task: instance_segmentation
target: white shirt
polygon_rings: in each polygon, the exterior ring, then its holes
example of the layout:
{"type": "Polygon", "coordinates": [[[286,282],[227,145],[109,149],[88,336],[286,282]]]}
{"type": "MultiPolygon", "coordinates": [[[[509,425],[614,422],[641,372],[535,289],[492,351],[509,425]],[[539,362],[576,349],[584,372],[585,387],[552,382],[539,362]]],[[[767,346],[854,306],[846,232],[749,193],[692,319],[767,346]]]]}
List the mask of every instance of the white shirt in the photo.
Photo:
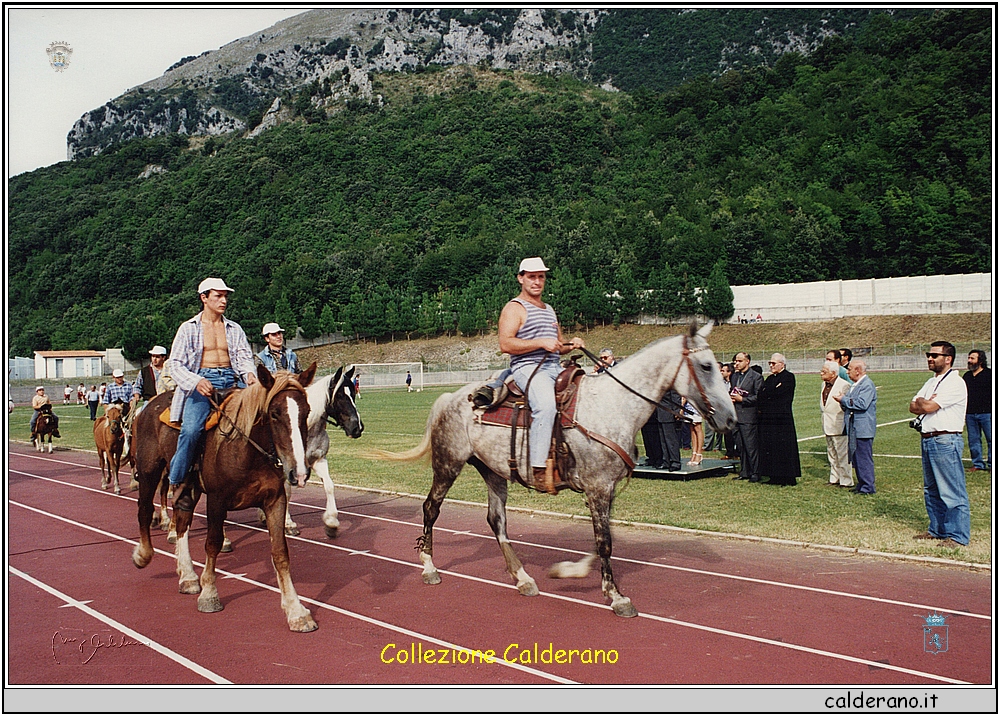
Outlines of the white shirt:
{"type": "Polygon", "coordinates": [[[967,387],[958,370],[952,369],[945,377],[933,375],[914,398],[922,397],[938,404],[940,409],[932,413],[924,414],[921,431],[923,434],[940,431],[956,432],[961,433],[965,426],[965,416],[967,401],[967,387]]]}

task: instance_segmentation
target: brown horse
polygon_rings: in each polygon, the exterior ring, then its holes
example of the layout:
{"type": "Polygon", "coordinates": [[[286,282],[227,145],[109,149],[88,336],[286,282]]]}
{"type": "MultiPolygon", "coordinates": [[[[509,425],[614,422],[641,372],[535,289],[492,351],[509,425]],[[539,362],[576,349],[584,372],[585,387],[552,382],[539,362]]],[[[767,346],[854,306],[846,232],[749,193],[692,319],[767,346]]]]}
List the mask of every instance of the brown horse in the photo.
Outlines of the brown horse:
{"type": "Polygon", "coordinates": [[[52,453],[53,449],[52,444],[52,437],[56,429],[55,416],[52,414],[50,405],[46,404],[40,410],[35,423],[35,427],[31,434],[31,444],[40,452],[44,452],[44,445],[46,437],[48,438],[48,452],[52,453]]]}
{"type": "Polygon", "coordinates": [[[114,482],[114,494],[120,494],[119,475],[123,450],[125,446],[125,436],[122,424],[122,406],[112,404],[106,406],[104,415],[97,419],[94,424],[93,430],[102,476],[101,488],[107,490],[114,482]]]}
{"type": "MultiPolygon", "coordinates": [[[[300,487],[305,485],[307,473],[305,444],[309,406],[304,388],[313,380],[316,363],[298,375],[281,372],[273,376],[262,366],[258,367],[258,384],[233,392],[223,407],[218,427],[206,432],[204,451],[200,461],[200,481],[188,477],[174,503],[177,526],[176,554],[180,593],[199,594],[198,610],[210,613],[224,609],[216,588],[215,563],[223,543],[223,524],[228,511],[257,507],[264,509],[271,542],[271,553],[282,597],[281,602],[290,630],[304,632],[315,630],[317,625],[296,594],[290,577],[288,551],[284,533],[286,502],[283,480],[295,481],[300,487]],[[208,526],[205,545],[206,561],[200,580],[195,575],[187,541],[194,510],[203,490],[206,494],[208,526]]],[[[154,398],[136,418],[133,445],[140,488],[138,517],[140,541],[133,553],[133,564],[142,569],[152,560],[153,550],[150,538],[154,494],[176,446],[178,432],[160,421],[160,413],[169,405],[172,395],[166,392],[154,398]]]]}

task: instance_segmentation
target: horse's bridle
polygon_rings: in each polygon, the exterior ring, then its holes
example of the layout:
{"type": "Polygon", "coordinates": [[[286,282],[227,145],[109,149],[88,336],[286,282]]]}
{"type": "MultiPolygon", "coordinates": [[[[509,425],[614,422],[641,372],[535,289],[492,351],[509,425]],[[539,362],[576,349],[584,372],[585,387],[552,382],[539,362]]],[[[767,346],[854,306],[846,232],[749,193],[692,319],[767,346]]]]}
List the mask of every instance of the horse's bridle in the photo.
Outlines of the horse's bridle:
{"type": "MultiPolygon", "coordinates": [[[[714,415],[715,411],[695,370],[691,354],[710,349],[707,345],[702,347],[693,349],[689,348],[687,335],[683,335],[682,361],[678,361],[677,369],[670,383],[670,387],[674,386],[682,366],[687,365],[690,375],[698,389],[701,398],[707,410],[707,415],[714,415]]],[[[661,402],[647,397],[626,384],[613,374],[610,368],[606,367],[603,372],[614,380],[627,390],[647,402],[661,408],[661,402]]],[[[598,366],[602,364],[599,358],[585,348],[579,349],[598,366]]]]}

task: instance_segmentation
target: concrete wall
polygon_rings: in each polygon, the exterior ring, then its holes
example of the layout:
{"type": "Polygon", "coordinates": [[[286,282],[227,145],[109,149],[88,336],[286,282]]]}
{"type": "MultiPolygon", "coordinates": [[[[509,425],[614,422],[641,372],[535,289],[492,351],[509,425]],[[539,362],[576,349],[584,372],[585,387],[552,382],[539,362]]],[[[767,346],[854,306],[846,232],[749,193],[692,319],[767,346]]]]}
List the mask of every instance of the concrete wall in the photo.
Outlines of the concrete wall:
{"type": "Polygon", "coordinates": [[[737,322],[741,316],[756,318],[759,313],[763,322],[791,322],[835,319],[847,316],[882,315],[908,315],[992,312],[992,273],[967,274],[829,281],[798,284],[777,284],[733,287],[735,313],[731,322],[737,322]]]}

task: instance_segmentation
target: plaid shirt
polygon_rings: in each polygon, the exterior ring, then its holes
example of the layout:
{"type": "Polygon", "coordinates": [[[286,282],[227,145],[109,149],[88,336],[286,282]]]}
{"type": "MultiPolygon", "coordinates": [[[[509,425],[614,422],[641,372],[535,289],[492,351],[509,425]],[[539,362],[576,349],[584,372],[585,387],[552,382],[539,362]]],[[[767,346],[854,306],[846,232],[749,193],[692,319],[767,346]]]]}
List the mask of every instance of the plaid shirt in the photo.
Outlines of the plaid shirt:
{"type": "MultiPolygon", "coordinates": [[[[170,375],[177,387],[172,400],[170,419],[175,422],[181,422],[184,402],[203,377],[199,376],[204,345],[201,324],[202,312],[191,319],[181,324],[175,336],[166,365],[170,375]]],[[[255,371],[252,350],[242,328],[236,323],[223,316],[227,344],[231,367],[242,378],[255,371]]]]}
{"type": "Polygon", "coordinates": [[[121,385],[113,382],[108,385],[103,400],[103,404],[110,404],[114,402],[119,401],[126,404],[130,402],[134,391],[133,387],[128,381],[124,381],[121,385]]]}

